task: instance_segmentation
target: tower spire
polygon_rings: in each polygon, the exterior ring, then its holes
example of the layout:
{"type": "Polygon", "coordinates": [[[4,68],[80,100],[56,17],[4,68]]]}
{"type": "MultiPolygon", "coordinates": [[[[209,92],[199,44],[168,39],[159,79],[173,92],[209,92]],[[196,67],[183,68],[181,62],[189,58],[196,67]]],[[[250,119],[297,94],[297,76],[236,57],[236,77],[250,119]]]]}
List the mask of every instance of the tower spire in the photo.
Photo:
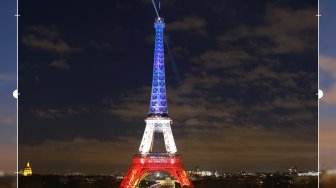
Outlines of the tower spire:
{"type": "Polygon", "coordinates": [[[168,110],[166,92],[165,76],[164,53],[164,43],[163,45],[164,39],[164,35],[163,33],[165,25],[163,18],[158,17],[154,23],[154,27],[156,31],[155,40],[154,57],[153,74],[152,87],[150,104],[149,111],[149,116],[153,116],[166,117],[168,116],[168,110]]]}

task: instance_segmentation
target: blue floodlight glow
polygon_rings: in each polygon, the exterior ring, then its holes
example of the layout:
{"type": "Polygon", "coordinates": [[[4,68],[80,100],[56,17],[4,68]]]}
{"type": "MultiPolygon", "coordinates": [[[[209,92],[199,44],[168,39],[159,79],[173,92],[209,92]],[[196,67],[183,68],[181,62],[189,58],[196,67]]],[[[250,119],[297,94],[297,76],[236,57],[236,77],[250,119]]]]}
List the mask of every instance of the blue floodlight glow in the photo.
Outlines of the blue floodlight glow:
{"type": "Polygon", "coordinates": [[[158,18],[154,25],[155,31],[156,29],[155,43],[154,56],[153,77],[152,88],[150,105],[149,112],[150,115],[168,115],[168,110],[166,92],[165,76],[164,53],[164,46],[163,41],[164,43],[163,36],[164,38],[163,32],[165,25],[163,21],[163,19],[158,18]]]}

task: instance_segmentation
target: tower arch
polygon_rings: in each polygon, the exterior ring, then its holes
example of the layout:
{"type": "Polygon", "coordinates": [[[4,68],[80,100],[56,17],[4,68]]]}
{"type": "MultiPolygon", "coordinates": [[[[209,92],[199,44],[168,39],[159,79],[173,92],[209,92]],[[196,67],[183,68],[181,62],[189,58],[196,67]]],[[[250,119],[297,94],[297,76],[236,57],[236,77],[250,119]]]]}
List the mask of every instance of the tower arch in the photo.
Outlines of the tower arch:
{"type": "Polygon", "coordinates": [[[193,187],[193,186],[186,172],[182,163],[182,159],[180,155],[164,156],[161,154],[159,158],[158,155],[152,156],[135,156],[133,159],[133,163],[131,167],[127,173],[120,187],[123,188],[135,188],[141,178],[149,173],[157,171],[162,171],[166,172],[171,175],[180,183],[181,187],[193,187]]]}

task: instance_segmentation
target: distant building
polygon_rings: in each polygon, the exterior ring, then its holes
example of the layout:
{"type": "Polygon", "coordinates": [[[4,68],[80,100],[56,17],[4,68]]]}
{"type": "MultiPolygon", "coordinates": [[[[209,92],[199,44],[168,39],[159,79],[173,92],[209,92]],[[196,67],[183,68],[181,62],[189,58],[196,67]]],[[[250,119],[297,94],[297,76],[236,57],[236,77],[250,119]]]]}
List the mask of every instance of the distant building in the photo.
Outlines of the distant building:
{"type": "Polygon", "coordinates": [[[291,175],[297,175],[298,174],[297,169],[295,166],[293,166],[289,168],[288,173],[291,175]]]}
{"type": "Polygon", "coordinates": [[[23,176],[31,176],[32,174],[32,167],[31,169],[30,164],[28,160],[26,167],[25,167],[23,172],[23,176]]]}
{"type": "Polygon", "coordinates": [[[215,172],[212,171],[200,170],[199,169],[195,171],[188,171],[186,172],[190,175],[202,177],[216,176],[218,175],[219,177],[219,173],[217,171],[215,172]]]}
{"type": "Polygon", "coordinates": [[[298,173],[298,176],[307,176],[305,177],[312,176],[318,176],[319,174],[320,173],[316,172],[311,171],[311,172],[302,173],[298,173]]]}

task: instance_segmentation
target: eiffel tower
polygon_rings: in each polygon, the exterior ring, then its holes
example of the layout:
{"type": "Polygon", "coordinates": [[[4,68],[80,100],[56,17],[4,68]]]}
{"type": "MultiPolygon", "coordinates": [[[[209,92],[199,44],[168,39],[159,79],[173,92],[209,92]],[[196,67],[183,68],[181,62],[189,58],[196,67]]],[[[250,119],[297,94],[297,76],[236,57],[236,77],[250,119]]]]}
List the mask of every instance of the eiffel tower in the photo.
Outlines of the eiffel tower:
{"type": "Polygon", "coordinates": [[[146,119],[145,118],[146,126],[145,131],[140,145],[138,154],[135,154],[133,158],[133,163],[131,167],[128,171],[119,188],[129,188],[138,187],[141,180],[151,172],[160,171],[168,173],[176,179],[182,187],[194,188],[184,168],[181,155],[177,154],[177,150],[171,129],[172,119],[169,119],[167,102],[165,78],[164,53],[164,36],[163,32],[165,25],[164,20],[158,16],[154,23],[154,27],[156,31],[155,40],[153,75],[153,77],[149,113],[146,119]],[[158,134],[163,134],[165,150],[164,152],[156,152],[152,149],[158,140],[153,137],[158,134]]]}

